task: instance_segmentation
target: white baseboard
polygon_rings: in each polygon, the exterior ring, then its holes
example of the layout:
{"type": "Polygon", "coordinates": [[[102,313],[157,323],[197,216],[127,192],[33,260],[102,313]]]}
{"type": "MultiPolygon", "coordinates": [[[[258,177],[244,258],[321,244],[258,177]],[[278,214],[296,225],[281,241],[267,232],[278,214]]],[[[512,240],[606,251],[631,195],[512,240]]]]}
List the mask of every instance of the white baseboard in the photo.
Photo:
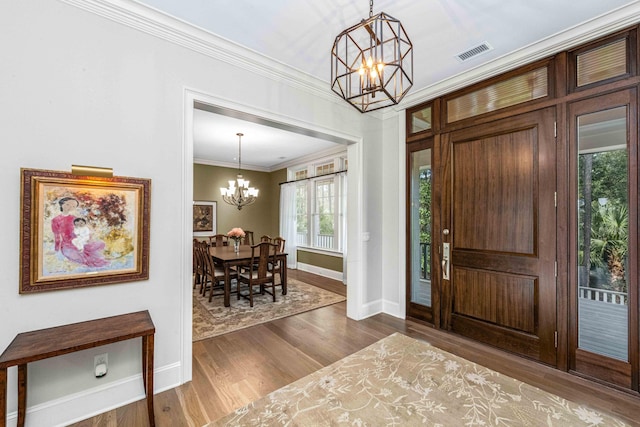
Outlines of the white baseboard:
{"type": "Polygon", "coordinates": [[[384,313],[401,319],[405,319],[405,314],[400,308],[400,303],[390,302],[386,300],[384,300],[382,305],[384,313]]]}
{"type": "Polygon", "coordinates": [[[361,319],[367,318],[378,314],[382,313],[383,302],[382,300],[379,300],[364,304],[362,308],[362,314],[361,319]]]}
{"type": "Polygon", "coordinates": [[[303,271],[309,272],[315,274],[325,277],[340,281],[343,281],[343,273],[341,272],[328,269],[308,264],[302,263],[298,261],[297,264],[297,269],[303,271]]]}
{"type": "MultiPolygon", "coordinates": [[[[26,425],[36,427],[64,426],[80,421],[145,398],[141,374],[138,374],[100,386],[27,408],[26,425]]],[[[154,394],[179,386],[181,369],[180,362],[163,367],[154,370],[154,394]]],[[[15,427],[17,423],[17,410],[8,414],[7,427],[15,427]]]]}

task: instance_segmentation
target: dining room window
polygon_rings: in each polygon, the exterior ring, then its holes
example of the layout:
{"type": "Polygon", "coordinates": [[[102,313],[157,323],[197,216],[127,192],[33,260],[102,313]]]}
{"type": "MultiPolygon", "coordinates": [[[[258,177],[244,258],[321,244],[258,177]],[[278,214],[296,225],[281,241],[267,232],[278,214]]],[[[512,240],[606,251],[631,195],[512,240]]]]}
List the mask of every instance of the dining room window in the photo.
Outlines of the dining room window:
{"type": "Polygon", "coordinates": [[[344,223],[346,211],[346,155],[299,166],[294,169],[290,169],[290,176],[297,180],[296,189],[296,241],[298,246],[321,250],[342,252],[343,248],[343,240],[346,235],[344,223]]]}

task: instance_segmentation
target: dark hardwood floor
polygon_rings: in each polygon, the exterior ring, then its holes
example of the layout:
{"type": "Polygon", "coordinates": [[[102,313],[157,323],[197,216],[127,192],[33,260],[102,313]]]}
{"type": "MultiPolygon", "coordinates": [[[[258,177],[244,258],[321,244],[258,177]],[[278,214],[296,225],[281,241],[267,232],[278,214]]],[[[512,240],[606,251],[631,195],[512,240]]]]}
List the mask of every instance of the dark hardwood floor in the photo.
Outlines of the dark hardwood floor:
{"type": "MultiPolygon", "coordinates": [[[[193,344],[193,380],[189,383],[155,395],[156,426],[201,426],[269,393],[363,348],[395,332],[427,341],[438,347],[563,397],[616,415],[632,426],[640,426],[640,397],[606,387],[534,362],[529,361],[414,321],[407,321],[383,314],[359,321],[346,318],[346,302],[337,304],[198,342],[193,344]]],[[[146,426],[147,422],[145,403],[141,400],[73,425],[77,427],[146,426]]],[[[290,271],[289,276],[346,295],[346,289],[342,283],[299,271],[290,271]]]]}

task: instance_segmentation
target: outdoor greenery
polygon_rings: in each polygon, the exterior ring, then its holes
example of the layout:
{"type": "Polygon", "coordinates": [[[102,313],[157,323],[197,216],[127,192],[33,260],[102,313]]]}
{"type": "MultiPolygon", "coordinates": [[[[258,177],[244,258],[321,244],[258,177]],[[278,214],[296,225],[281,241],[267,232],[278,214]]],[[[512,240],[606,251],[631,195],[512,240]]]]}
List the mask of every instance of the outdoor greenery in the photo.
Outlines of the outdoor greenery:
{"type": "Polygon", "coordinates": [[[629,220],[628,216],[627,181],[627,154],[625,149],[579,155],[579,231],[578,242],[579,246],[580,286],[588,286],[627,293],[626,264],[628,250],[628,230],[629,220]]]}
{"type": "Polygon", "coordinates": [[[430,168],[429,169],[420,170],[419,179],[419,195],[420,203],[419,207],[420,229],[420,243],[431,243],[431,226],[432,222],[431,203],[432,181],[432,172],[430,168]]]}
{"type": "MultiPolygon", "coordinates": [[[[315,205],[316,210],[315,215],[318,221],[317,226],[317,235],[334,236],[334,184],[333,180],[327,180],[316,183],[316,190],[315,205]]],[[[307,234],[308,230],[308,208],[307,206],[308,200],[306,183],[297,186],[296,199],[297,233],[302,234],[307,234]]]]}
{"type": "Polygon", "coordinates": [[[333,180],[319,181],[316,186],[316,194],[317,210],[319,225],[319,235],[327,235],[334,236],[334,214],[333,210],[334,202],[334,184],[333,180]]]}
{"type": "Polygon", "coordinates": [[[306,184],[298,184],[296,188],[296,205],[297,227],[297,234],[306,234],[308,229],[307,218],[307,188],[306,184]]]}
{"type": "Polygon", "coordinates": [[[430,257],[431,243],[432,215],[431,203],[432,183],[432,169],[424,169],[419,172],[419,217],[421,250],[424,252],[421,255],[421,263],[422,277],[426,278],[430,278],[431,270],[431,261],[430,257]]]}

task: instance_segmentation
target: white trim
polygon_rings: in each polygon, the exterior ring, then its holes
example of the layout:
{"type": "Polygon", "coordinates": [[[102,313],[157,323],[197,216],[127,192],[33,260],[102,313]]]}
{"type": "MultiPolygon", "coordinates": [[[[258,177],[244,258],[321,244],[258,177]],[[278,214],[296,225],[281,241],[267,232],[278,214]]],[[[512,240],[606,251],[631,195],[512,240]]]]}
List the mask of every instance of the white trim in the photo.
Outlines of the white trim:
{"type": "MultiPolygon", "coordinates": [[[[145,398],[141,372],[123,379],[39,404],[27,408],[26,424],[34,426],[64,426],[80,421],[145,398]]],[[[180,363],[175,363],[154,370],[154,394],[171,389],[179,385],[182,368],[180,363]]],[[[7,414],[7,427],[15,427],[17,423],[17,411],[13,411],[7,414]]]]}
{"type": "Polygon", "coordinates": [[[324,255],[336,257],[343,257],[343,253],[339,251],[315,248],[306,246],[302,246],[298,245],[296,250],[300,251],[319,254],[324,255]]]}
{"type": "MultiPolygon", "coordinates": [[[[238,169],[238,163],[211,160],[194,157],[193,163],[207,165],[212,166],[223,167],[233,169],[238,169]]],[[[248,170],[262,172],[272,172],[278,169],[275,168],[251,165],[249,165],[242,163],[243,170],[248,170]]]]}
{"type": "Polygon", "coordinates": [[[364,174],[362,142],[348,146],[348,161],[350,172],[348,176],[348,186],[347,215],[348,219],[347,244],[347,317],[357,320],[363,320],[366,309],[363,304],[365,291],[364,286],[366,279],[366,271],[365,267],[366,251],[364,240],[364,174]]]}
{"type": "Polygon", "coordinates": [[[188,89],[184,89],[183,102],[183,113],[182,168],[182,177],[181,190],[183,203],[182,220],[182,251],[180,295],[181,299],[181,351],[182,370],[180,380],[180,385],[192,380],[192,321],[193,310],[192,305],[193,301],[192,282],[193,255],[192,251],[193,229],[192,219],[193,213],[193,131],[194,102],[195,97],[188,89]]]}
{"type": "Polygon", "coordinates": [[[548,58],[560,52],[565,51],[634,25],[640,20],[640,1],[636,1],[578,25],[542,39],[525,47],[461,73],[447,78],[431,85],[409,93],[400,104],[382,110],[384,119],[394,112],[399,112],[411,107],[499,75],[544,58],[548,58]]]}
{"type": "MultiPolygon", "coordinates": [[[[366,318],[374,316],[378,314],[383,313],[383,308],[385,304],[382,299],[378,299],[378,300],[370,302],[362,306],[360,315],[362,316],[358,320],[362,320],[366,318]]],[[[349,297],[347,295],[347,302],[349,301],[349,297]]],[[[346,288],[349,289],[349,287],[346,288]]]]}
{"type": "MultiPolygon", "coordinates": [[[[398,303],[392,302],[388,300],[384,300],[382,303],[382,312],[389,315],[402,319],[406,319],[406,315],[403,306],[405,305],[402,300],[398,303]]],[[[376,312],[372,314],[377,314],[376,312]]]]}
{"type": "Polygon", "coordinates": [[[340,281],[344,280],[343,279],[343,273],[338,271],[332,270],[325,268],[313,265],[302,263],[298,261],[297,264],[297,269],[303,271],[315,274],[332,279],[340,281]]]}
{"type": "MultiPolygon", "coordinates": [[[[406,185],[406,158],[407,154],[406,141],[406,114],[399,114],[398,117],[399,122],[398,127],[398,149],[399,155],[398,176],[399,188],[398,192],[401,198],[398,204],[398,227],[397,232],[399,237],[398,241],[397,256],[398,269],[397,273],[399,290],[398,295],[399,296],[398,307],[394,309],[397,314],[393,314],[395,317],[406,318],[406,293],[407,287],[406,266],[408,261],[406,251],[407,242],[406,221],[407,204],[406,199],[407,190],[406,185]]],[[[387,313],[392,314],[392,310],[387,313]]]]}
{"type": "Polygon", "coordinates": [[[189,92],[195,102],[212,105],[217,109],[233,110],[245,114],[252,115],[258,118],[262,118],[272,122],[313,131],[314,137],[321,138],[326,137],[327,141],[340,141],[348,144],[361,142],[361,138],[332,129],[320,126],[314,123],[299,120],[290,116],[274,113],[273,110],[262,109],[254,106],[239,103],[231,99],[212,95],[190,88],[186,89],[189,92]]]}
{"type": "MultiPolygon", "coordinates": [[[[364,192],[363,143],[362,138],[318,126],[313,123],[301,121],[289,116],[275,114],[271,111],[263,110],[227,99],[210,95],[191,89],[185,89],[187,95],[185,105],[185,121],[188,125],[185,129],[185,153],[193,153],[193,136],[192,127],[194,102],[197,101],[221,108],[239,111],[277,122],[310,130],[330,136],[330,140],[340,139],[348,142],[347,151],[349,165],[348,184],[349,194],[354,196],[348,198],[347,214],[349,218],[347,256],[348,273],[347,300],[347,316],[357,320],[362,318],[360,313],[365,311],[362,306],[364,294],[365,270],[364,243],[362,239],[363,234],[364,216],[363,208],[364,192]]],[[[186,157],[183,160],[185,173],[183,187],[188,187],[187,183],[193,186],[193,160],[186,157]]],[[[191,210],[192,202],[192,187],[188,193],[185,188],[182,201],[185,211],[185,216],[191,210]]],[[[183,256],[185,260],[189,258],[185,265],[190,265],[191,259],[191,252],[186,253],[186,248],[190,248],[191,242],[187,242],[185,237],[183,256]]],[[[191,287],[184,285],[185,294],[192,294],[191,287]]],[[[185,320],[187,315],[191,318],[189,313],[183,313],[185,320]]],[[[191,274],[184,272],[183,278],[191,274]]],[[[191,306],[191,300],[189,299],[189,311],[191,306]]],[[[187,227],[186,220],[183,227],[187,227]]],[[[186,303],[184,309],[187,310],[186,303]]]]}
{"type": "MultiPolygon", "coordinates": [[[[328,82],[217,35],[138,2],[127,0],[59,0],[65,3],[95,14],[191,50],[247,70],[253,73],[313,94],[333,103],[342,105],[344,101],[329,89],[328,82]]],[[[538,60],[602,37],[635,24],[640,20],[640,2],[635,1],[629,4],[526,46],[518,50],[410,93],[397,105],[371,112],[367,114],[383,119],[394,113],[468,86],[538,60]]]]}
{"type": "Polygon", "coordinates": [[[95,14],[201,54],[211,57],[231,65],[247,70],[253,74],[265,77],[276,82],[280,85],[285,84],[331,102],[342,105],[344,101],[330,90],[327,82],[288,65],[186,22],[144,4],[129,0],[59,0],[65,3],[95,14]]]}
{"type": "Polygon", "coordinates": [[[277,170],[287,168],[296,168],[321,159],[326,159],[338,157],[342,155],[346,155],[347,150],[345,146],[336,145],[336,147],[332,147],[322,151],[314,153],[285,162],[273,166],[272,170],[277,170]]]}

